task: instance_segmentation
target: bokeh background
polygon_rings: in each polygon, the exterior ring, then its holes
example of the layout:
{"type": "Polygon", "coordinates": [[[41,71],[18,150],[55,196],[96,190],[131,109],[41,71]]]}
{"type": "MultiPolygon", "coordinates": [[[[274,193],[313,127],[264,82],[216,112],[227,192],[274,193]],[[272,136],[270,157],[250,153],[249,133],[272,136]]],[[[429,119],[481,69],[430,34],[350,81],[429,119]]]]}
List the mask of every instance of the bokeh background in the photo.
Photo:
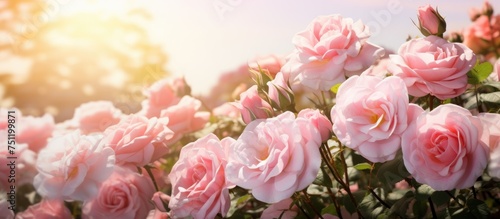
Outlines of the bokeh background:
{"type": "MultiPolygon", "coordinates": [[[[270,55],[286,56],[293,48],[291,41],[294,34],[304,29],[318,15],[339,14],[356,20],[360,19],[369,26],[373,34],[369,41],[395,51],[410,36],[418,36],[419,32],[411,20],[418,22],[415,14],[418,6],[429,4],[436,6],[448,23],[448,32],[461,30],[471,23],[468,14],[469,8],[481,6],[482,1],[460,0],[306,0],[295,1],[283,0],[185,0],[181,1],[165,0],[47,0],[0,0],[0,104],[4,107],[17,107],[25,114],[40,115],[51,112],[58,122],[71,118],[75,107],[84,102],[95,100],[110,100],[125,113],[132,113],[140,109],[140,101],[144,98],[141,91],[153,82],[165,77],[184,76],[195,96],[207,95],[212,87],[216,86],[219,76],[239,68],[255,58],[270,55]]],[[[500,1],[490,1],[494,8],[500,8],[500,1]]]]}

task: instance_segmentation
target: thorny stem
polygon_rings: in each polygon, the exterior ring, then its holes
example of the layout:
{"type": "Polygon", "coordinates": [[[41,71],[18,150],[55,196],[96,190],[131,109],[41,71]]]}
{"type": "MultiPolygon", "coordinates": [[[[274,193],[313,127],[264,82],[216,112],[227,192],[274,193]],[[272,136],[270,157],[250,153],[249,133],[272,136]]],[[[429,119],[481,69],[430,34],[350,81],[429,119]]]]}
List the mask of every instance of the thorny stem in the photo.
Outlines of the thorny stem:
{"type": "Polygon", "coordinates": [[[343,216],[342,216],[340,207],[335,197],[335,195],[331,189],[332,188],[327,187],[327,190],[331,198],[335,208],[336,208],[336,210],[340,219],[343,219],[343,216]]]}
{"type": "Polygon", "coordinates": [[[389,209],[392,207],[389,205],[379,197],[373,189],[374,188],[369,187],[369,190],[372,195],[383,205],[387,208],[389,209]]]}
{"type": "Polygon", "coordinates": [[[460,205],[461,208],[465,207],[463,206],[465,205],[462,205],[456,197],[452,194],[451,193],[450,191],[446,190],[446,193],[459,205],[460,205]]]}
{"type": "Polygon", "coordinates": [[[349,186],[350,184],[349,182],[348,169],[346,161],[344,154],[343,145],[339,143],[340,149],[340,157],[342,161],[344,167],[345,179],[344,187],[347,192],[357,211],[361,218],[363,218],[362,214],[359,209],[358,206],[357,202],[351,191],[349,186]]]}
{"type": "Polygon", "coordinates": [[[315,213],[315,214],[319,216],[320,219],[324,219],[321,214],[321,213],[317,211],[315,207],[313,206],[309,197],[306,191],[306,189],[302,190],[303,193],[305,198],[305,202],[310,206],[315,213]]]}
{"type": "Polygon", "coordinates": [[[151,167],[149,166],[145,166],[145,168],[154,185],[156,191],[159,191],[159,188],[151,170],[151,167]]]}
{"type": "Polygon", "coordinates": [[[429,195],[428,199],[432,214],[432,215],[434,219],[438,218],[435,210],[434,204],[430,196],[429,195]]]}

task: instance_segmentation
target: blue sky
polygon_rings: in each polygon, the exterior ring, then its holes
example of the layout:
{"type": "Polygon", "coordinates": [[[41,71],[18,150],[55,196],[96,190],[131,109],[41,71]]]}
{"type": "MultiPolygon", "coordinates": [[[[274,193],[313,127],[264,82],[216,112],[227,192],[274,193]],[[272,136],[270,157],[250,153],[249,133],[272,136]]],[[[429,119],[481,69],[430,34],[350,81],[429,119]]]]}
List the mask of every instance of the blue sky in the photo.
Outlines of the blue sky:
{"type": "MultiPolygon", "coordinates": [[[[221,73],[234,69],[255,57],[270,54],[276,54],[287,55],[293,48],[291,41],[294,34],[302,30],[316,17],[320,15],[337,14],[356,20],[360,19],[371,28],[374,34],[368,41],[396,50],[405,40],[409,34],[413,36],[420,35],[417,29],[413,24],[411,19],[417,21],[416,14],[418,6],[428,4],[435,5],[448,22],[448,31],[461,29],[470,23],[467,10],[471,7],[480,7],[483,1],[459,0],[440,0],[434,1],[426,0],[309,0],[294,1],[284,0],[202,0],[164,1],[156,0],[147,7],[152,9],[156,18],[151,27],[155,39],[163,45],[170,58],[167,68],[175,75],[184,75],[193,88],[194,92],[199,94],[205,92],[214,84],[221,73]],[[219,10],[215,9],[214,5],[218,6],[219,10]]],[[[496,1],[492,3],[500,12],[500,2],[496,1]]]]}

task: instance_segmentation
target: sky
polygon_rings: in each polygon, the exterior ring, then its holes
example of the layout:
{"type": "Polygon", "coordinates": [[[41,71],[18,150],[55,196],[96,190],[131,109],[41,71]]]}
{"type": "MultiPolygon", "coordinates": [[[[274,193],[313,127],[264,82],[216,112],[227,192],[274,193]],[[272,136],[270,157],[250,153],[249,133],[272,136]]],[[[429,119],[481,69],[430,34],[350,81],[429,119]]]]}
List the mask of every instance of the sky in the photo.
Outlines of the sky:
{"type": "MultiPolygon", "coordinates": [[[[298,32],[303,31],[315,17],[322,15],[337,14],[357,20],[359,19],[371,29],[372,35],[369,41],[378,45],[395,50],[405,41],[408,36],[420,36],[419,31],[411,21],[419,22],[416,15],[418,6],[429,4],[437,7],[439,12],[446,18],[448,31],[459,31],[471,23],[468,16],[468,9],[472,7],[481,7],[482,1],[476,0],[365,0],[302,0],[298,1],[280,0],[202,0],[167,1],[156,0],[149,3],[149,7],[155,16],[151,28],[155,41],[159,41],[169,56],[168,68],[175,76],[184,76],[196,94],[202,94],[208,91],[216,82],[220,74],[237,68],[258,56],[263,56],[271,54],[286,55],[293,50],[292,37],[298,32]]],[[[500,1],[494,0],[492,4],[500,12],[500,1]]]]}
{"type": "MultiPolygon", "coordinates": [[[[417,7],[429,4],[436,6],[447,22],[447,32],[461,30],[471,23],[468,16],[468,8],[481,6],[483,1],[478,0],[316,0],[148,0],[50,0],[55,4],[49,14],[54,16],[80,10],[91,5],[87,1],[98,2],[102,10],[119,12],[132,5],[145,8],[150,11],[153,19],[146,26],[153,41],[161,46],[169,58],[166,67],[173,76],[184,76],[196,95],[206,94],[216,83],[221,74],[238,68],[256,58],[272,54],[286,56],[293,50],[292,37],[297,33],[305,29],[316,16],[337,14],[361,21],[369,27],[372,33],[368,41],[395,51],[409,36],[420,36],[419,32],[411,20],[417,22],[417,7]]],[[[0,63],[0,68],[13,67],[20,71],[22,63],[9,60],[0,63]]],[[[500,0],[490,0],[494,8],[500,11],[500,0]]]]}

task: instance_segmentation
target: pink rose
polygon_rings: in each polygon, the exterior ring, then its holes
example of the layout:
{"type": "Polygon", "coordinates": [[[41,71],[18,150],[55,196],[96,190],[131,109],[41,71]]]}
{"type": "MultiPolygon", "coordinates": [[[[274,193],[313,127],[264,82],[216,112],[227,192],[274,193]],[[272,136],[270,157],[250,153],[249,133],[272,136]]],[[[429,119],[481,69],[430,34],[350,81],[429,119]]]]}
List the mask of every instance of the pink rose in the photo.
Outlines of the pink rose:
{"type": "Polygon", "coordinates": [[[260,97],[257,89],[257,85],[254,85],[240,95],[240,99],[237,103],[237,105],[240,110],[242,117],[243,121],[247,124],[251,122],[252,120],[257,119],[261,119],[270,117],[269,113],[273,111],[272,107],[264,100],[260,97]]]}
{"type": "Polygon", "coordinates": [[[55,125],[53,117],[46,113],[43,117],[39,117],[25,116],[19,118],[18,123],[16,138],[16,143],[26,143],[32,151],[37,152],[46,146],[48,138],[52,136],[52,133],[55,129],[55,125]]]}
{"type": "Polygon", "coordinates": [[[273,106],[279,107],[281,109],[286,110],[293,102],[293,92],[288,84],[288,75],[280,72],[278,73],[277,73],[274,79],[268,82],[267,81],[268,91],[268,96],[273,103],[273,106]]]}
{"type": "Polygon", "coordinates": [[[170,196],[167,195],[161,192],[155,192],[152,197],[151,200],[154,204],[157,210],[161,211],[162,212],[166,212],[167,210],[166,206],[168,206],[168,204],[170,201],[170,196]]]}
{"type": "Polygon", "coordinates": [[[93,219],[106,218],[115,218],[124,219],[128,218],[132,219],[137,218],[146,218],[150,212],[154,207],[150,201],[155,191],[154,186],[149,176],[140,174],[129,169],[116,166],[112,175],[105,181],[103,183],[99,190],[97,197],[84,203],[82,208],[83,218],[93,219]]]}
{"type": "Polygon", "coordinates": [[[324,115],[317,109],[314,110],[312,109],[307,108],[302,110],[298,113],[297,117],[305,118],[309,120],[316,128],[320,133],[321,135],[322,142],[326,142],[327,140],[331,138],[332,128],[332,124],[328,118],[324,115]]]}
{"type": "Polygon", "coordinates": [[[157,210],[159,209],[155,209],[150,211],[147,217],[147,219],[168,219],[169,217],[168,213],[157,210]]]}
{"type": "Polygon", "coordinates": [[[463,43],[477,54],[481,54],[486,53],[491,49],[493,45],[500,46],[500,15],[496,15],[491,17],[491,21],[486,15],[482,15],[475,20],[473,24],[466,28],[463,32],[463,43]]]}
{"type": "Polygon", "coordinates": [[[227,117],[235,119],[237,119],[241,118],[241,114],[240,111],[237,106],[234,105],[236,104],[226,102],[226,103],[223,104],[213,109],[212,112],[214,116],[227,117]]]}
{"type": "Polygon", "coordinates": [[[256,199],[268,203],[276,203],[292,196],[294,192],[307,188],[315,179],[319,170],[321,162],[321,158],[319,147],[322,143],[321,134],[311,122],[305,118],[296,118],[292,112],[287,111],[275,117],[266,119],[261,119],[255,120],[248,124],[245,129],[236,142],[231,145],[228,152],[228,164],[226,168],[226,176],[228,180],[243,188],[252,190],[252,194],[256,199]]]}
{"type": "Polygon", "coordinates": [[[171,84],[170,80],[166,79],[163,79],[156,82],[144,91],[144,95],[148,98],[142,102],[142,110],[137,114],[143,115],[149,118],[154,117],[159,117],[161,110],[165,109],[178,103],[180,98],[177,96],[175,88],[171,84]]]}
{"type": "Polygon", "coordinates": [[[34,179],[34,186],[39,194],[44,197],[53,198],[61,198],[65,200],[75,200],[84,201],[89,199],[96,195],[100,185],[113,171],[115,160],[115,156],[113,150],[108,147],[104,147],[99,143],[102,138],[102,135],[94,135],[90,136],[82,135],[76,130],[75,132],[53,139],[48,143],[47,147],[41,150],[36,161],[36,166],[39,172],[34,179]]]}
{"type": "MultiPolygon", "coordinates": [[[[36,157],[36,153],[30,150],[27,144],[17,144],[13,145],[6,142],[8,141],[2,141],[0,144],[0,191],[9,191],[10,186],[12,181],[17,187],[27,183],[31,184],[35,175],[38,173],[35,167],[36,157]],[[13,150],[15,154],[10,154],[8,145],[14,146],[13,150]],[[15,165],[8,165],[14,162],[15,162],[15,165]],[[11,174],[12,169],[16,173],[11,174]],[[15,157],[15,159],[11,159],[8,157],[15,157]],[[11,178],[10,176],[15,176],[15,178],[11,178]]],[[[4,130],[0,130],[0,135],[7,136],[7,132],[4,130]]]]}
{"type": "Polygon", "coordinates": [[[171,106],[166,109],[161,111],[161,117],[167,117],[169,120],[168,128],[170,128],[174,133],[174,138],[169,142],[173,142],[180,139],[182,135],[188,133],[200,130],[200,129],[204,128],[210,117],[210,113],[205,111],[200,111],[202,103],[198,100],[190,96],[185,96],[175,105],[171,106]]]}
{"type": "Polygon", "coordinates": [[[221,141],[213,134],[208,135],[188,144],[181,149],[180,155],[178,160],[173,167],[169,176],[172,186],[172,193],[170,198],[169,207],[171,210],[171,216],[175,218],[182,218],[190,216],[194,218],[214,218],[219,213],[224,217],[228,211],[230,206],[229,187],[234,186],[226,181],[225,172],[225,167],[227,163],[225,148],[235,140],[227,137],[221,141]]]}
{"type": "Polygon", "coordinates": [[[401,136],[407,127],[416,112],[417,106],[409,103],[406,87],[402,79],[392,76],[382,79],[372,76],[353,76],[343,83],[339,88],[336,100],[336,104],[331,111],[331,116],[333,124],[333,131],[338,138],[344,145],[357,151],[360,155],[373,162],[383,162],[394,159],[394,158],[400,147],[401,141],[401,136]]]}
{"type": "Polygon", "coordinates": [[[390,62],[390,59],[386,58],[382,59],[381,59],[374,65],[373,65],[361,74],[362,77],[364,75],[375,76],[383,79],[389,75],[390,75],[389,71],[388,70],[388,66],[390,62]]]}
{"type": "Polygon", "coordinates": [[[426,6],[420,6],[418,9],[418,18],[421,32],[426,36],[431,35],[441,35],[445,32],[446,28],[446,23],[443,18],[434,8],[429,5],[424,5],[426,6]]]}
{"type": "Polygon", "coordinates": [[[10,203],[6,200],[8,199],[1,199],[0,202],[0,215],[3,215],[1,216],[5,218],[3,219],[14,219],[14,213],[13,211],[9,209],[10,205],[10,203]]]}
{"type": "Polygon", "coordinates": [[[413,96],[420,97],[430,94],[442,100],[455,97],[460,95],[467,89],[467,72],[476,64],[476,57],[473,52],[462,44],[458,43],[450,43],[443,39],[435,36],[430,36],[423,38],[414,39],[405,43],[399,48],[398,55],[390,55],[391,62],[388,69],[391,73],[402,78],[408,88],[408,93],[413,96]]]}
{"type": "Polygon", "coordinates": [[[62,200],[53,200],[43,199],[42,201],[34,205],[29,206],[26,210],[17,214],[15,218],[24,219],[69,219],[73,218],[71,213],[62,200]]]}
{"type": "Polygon", "coordinates": [[[295,204],[291,204],[293,203],[293,199],[289,198],[283,200],[276,203],[272,204],[269,206],[262,212],[261,219],[272,219],[276,218],[287,219],[291,219],[295,218],[298,214],[299,209],[295,204]]]}
{"type": "Polygon", "coordinates": [[[328,16],[321,16],[314,19],[307,29],[295,35],[293,41],[296,48],[294,52],[288,57],[286,64],[282,67],[281,72],[290,73],[291,83],[299,83],[307,87],[317,90],[327,91],[335,84],[343,82],[348,77],[360,73],[365,70],[384,54],[383,48],[377,46],[367,42],[370,35],[369,28],[360,21],[355,22],[350,18],[344,18],[339,15],[332,15],[328,16]]]}
{"type": "Polygon", "coordinates": [[[462,189],[472,186],[485,169],[488,162],[489,153],[489,149],[487,145],[488,139],[488,130],[483,129],[481,121],[478,117],[473,116],[469,111],[459,106],[451,104],[447,104],[439,106],[430,112],[424,112],[414,121],[410,124],[408,128],[402,136],[402,150],[404,163],[406,168],[416,181],[427,184],[435,190],[443,190],[462,189]]]}
{"type": "Polygon", "coordinates": [[[82,133],[83,134],[88,134],[94,132],[103,132],[106,128],[119,122],[122,115],[122,113],[119,109],[115,108],[111,102],[107,101],[95,101],[91,102],[85,103],[76,108],[74,113],[73,120],[78,126],[82,133]]]}
{"type": "Polygon", "coordinates": [[[173,134],[171,130],[167,126],[168,122],[168,118],[161,118],[159,119],[155,117],[149,119],[143,116],[131,114],[117,124],[106,129],[104,133],[104,137],[101,144],[111,148],[115,151],[116,158],[116,162],[122,164],[132,164],[138,166],[143,166],[153,161],[166,153],[167,149],[164,142],[171,138],[173,134]]]}
{"type": "Polygon", "coordinates": [[[486,113],[481,113],[477,116],[482,120],[483,128],[489,130],[489,141],[487,143],[490,149],[490,158],[488,166],[488,172],[490,176],[500,179],[500,114],[486,113]]]}
{"type": "Polygon", "coordinates": [[[269,56],[258,57],[253,60],[249,62],[248,67],[250,68],[258,71],[259,69],[262,70],[269,72],[270,76],[275,76],[280,70],[284,62],[284,58],[276,55],[267,55],[269,56]]]}

